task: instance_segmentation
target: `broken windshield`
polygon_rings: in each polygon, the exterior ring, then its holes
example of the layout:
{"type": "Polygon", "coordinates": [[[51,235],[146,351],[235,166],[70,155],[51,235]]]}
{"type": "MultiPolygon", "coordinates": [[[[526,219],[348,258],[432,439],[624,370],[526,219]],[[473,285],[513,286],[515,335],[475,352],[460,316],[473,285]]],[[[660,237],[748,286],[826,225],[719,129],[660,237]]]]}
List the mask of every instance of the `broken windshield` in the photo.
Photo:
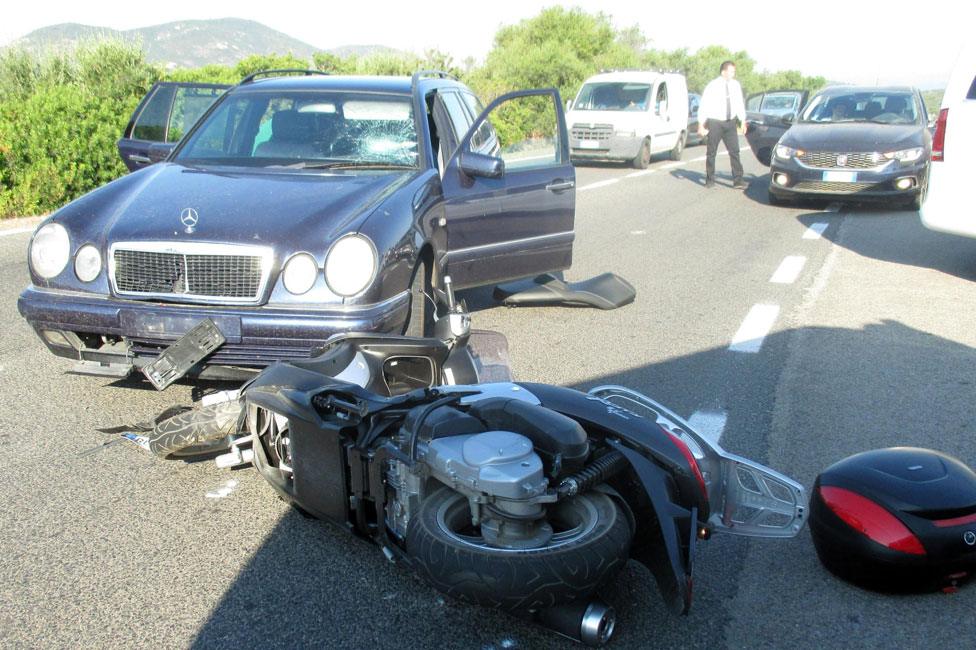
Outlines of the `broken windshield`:
{"type": "Polygon", "coordinates": [[[184,163],[298,169],[349,168],[391,168],[416,167],[419,159],[416,127],[410,98],[405,96],[347,92],[301,91],[247,91],[228,95],[192,134],[173,159],[184,163]]]}

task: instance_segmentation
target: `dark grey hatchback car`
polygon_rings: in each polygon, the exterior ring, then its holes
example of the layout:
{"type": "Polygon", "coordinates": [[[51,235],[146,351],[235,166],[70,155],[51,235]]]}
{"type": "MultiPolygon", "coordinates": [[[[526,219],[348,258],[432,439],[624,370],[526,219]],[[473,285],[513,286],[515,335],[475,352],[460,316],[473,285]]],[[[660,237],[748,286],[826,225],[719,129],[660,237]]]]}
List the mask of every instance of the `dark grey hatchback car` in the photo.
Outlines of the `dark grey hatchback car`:
{"type": "MultiPolygon", "coordinates": [[[[231,377],[280,359],[306,358],[331,335],[348,331],[428,333],[436,302],[443,297],[445,276],[459,289],[570,268],[574,235],[575,183],[561,101],[555,89],[521,91],[497,98],[486,110],[467,87],[442,72],[403,77],[253,76],[227,91],[206,86],[198,95],[218,98],[175,145],[162,143],[167,129],[150,130],[119,143],[123,154],[143,163],[165,157],[67,204],[41,224],[30,241],[30,285],[20,296],[18,308],[53,354],[77,360],[79,370],[120,375],[144,366],[204,319],[211,318],[227,341],[194,372],[200,376],[231,377]],[[513,128],[504,113],[532,116],[531,128],[513,128]]],[[[150,97],[136,112],[127,135],[138,135],[141,118],[154,111],[150,97]]],[[[168,92],[166,114],[176,121],[174,92],[168,92]]]]}

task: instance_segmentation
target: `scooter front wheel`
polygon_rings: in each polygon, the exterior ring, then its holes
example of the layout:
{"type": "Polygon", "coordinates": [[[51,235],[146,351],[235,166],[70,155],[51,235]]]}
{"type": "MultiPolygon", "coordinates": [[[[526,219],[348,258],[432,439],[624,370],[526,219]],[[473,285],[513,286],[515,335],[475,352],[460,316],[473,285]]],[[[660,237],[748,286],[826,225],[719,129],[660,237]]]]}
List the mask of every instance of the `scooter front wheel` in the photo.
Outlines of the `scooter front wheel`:
{"type": "Polygon", "coordinates": [[[150,451],[158,457],[173,460],[193,460],[211,458],[227,450],[233,441],[233,436],[237,431],[241,408],[240,403],[236,400],[231,400],[184,411],[157,423],[151,433],[147,434],[150,451]]]}

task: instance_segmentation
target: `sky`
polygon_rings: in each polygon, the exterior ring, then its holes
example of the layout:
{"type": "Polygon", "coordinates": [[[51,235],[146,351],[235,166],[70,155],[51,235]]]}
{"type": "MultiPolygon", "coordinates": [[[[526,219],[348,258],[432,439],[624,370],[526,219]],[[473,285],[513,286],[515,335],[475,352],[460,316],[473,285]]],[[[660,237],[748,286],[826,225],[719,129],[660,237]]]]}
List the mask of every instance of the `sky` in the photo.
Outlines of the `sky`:
{"type": "Polygon", "coordinates": [[[654,49],[699,48],[708,45],[723,45],[734,51],[744,50],[765,70],[796,69],[807,75],[860,84],[911,84],[923,89],[944,87],[953,64],[976,19],[976,2],[885,0],[802,0],[727,2],[700,0],[691,3],[617,0],[562,2],[529,0],[493,0],[465,3],[458,0],[419,2],[335,2],[243,3],[238,0],[169,0],[163,3],[43,0],[9,6],[0,25],[0,45],[5,45],[35,29],[55,24],[73,22],[123,30],[180,20],[234,17],[255,20],[323,50],[348,45],[376,44],[419,53],[433,48],[450,54],[458,64],[469,56],[482,61],[490,49],[497,28],[534,16],[547,6],[559,5],[608,14],[618,29],[638,25],[654,49]]]}

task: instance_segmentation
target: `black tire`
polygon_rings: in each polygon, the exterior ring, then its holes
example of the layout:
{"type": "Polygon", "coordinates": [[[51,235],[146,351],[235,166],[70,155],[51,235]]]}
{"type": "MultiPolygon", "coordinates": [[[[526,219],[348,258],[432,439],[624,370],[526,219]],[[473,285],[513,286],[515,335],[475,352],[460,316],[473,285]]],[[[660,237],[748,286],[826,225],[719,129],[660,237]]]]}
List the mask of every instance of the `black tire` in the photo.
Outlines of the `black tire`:
{"type": "Polygon", "coordinates": [[[424,500],[408,526],[406,546],[419,574],[441,592],[464,601],[508,612],[533,611],[585,598],[618,573],[626,563],[633,534],[629,520],[615,500],[600,492],[589,492],[550,506],[549,521],[557,532],[564,530],[562,537],[555,538],[545,547],[521,550],[508,550],[486,546],[476,533],[465,540],[448,530],[470,525],[469,501],[463,495],[444,487],[424,500]],[[573,522],[583,529],[565,531],[573,522]]]}
{"type": "Polygon", "coordinates": [[[675,145],[669,153],[670,160],[675,161],[681,161],[684,150],[687,136],[685,132],[682,132],[679,137],[675,145]]]}
{"type": "Polygon", "coordinates": [[[152,432],[148,435],[150,452],[161,458],[175,460],[180,459],[185,460],[209,458],[227,450],[237,429],[241,406],[238,401],[232,400],[185,411],[157,423],[152,432]]]}
{"type": "Polygon", "coordinates": [[[631,162],[632,166],[636,169],[646,169],[650,163],[651,153],[651,146],[650,139],[645,139],[638,154],[631,162]]]}
{"type": "Polygon", "coordinates": [[[431,335],[433,331],[434,312],[432,300],[431,281],[429,270],[426,263],[422,261],[417,264],[411,283],[410,294],[410,312],[409,319],[404,329],[404,335],[414,337],[426,337],[431,335]]]}

